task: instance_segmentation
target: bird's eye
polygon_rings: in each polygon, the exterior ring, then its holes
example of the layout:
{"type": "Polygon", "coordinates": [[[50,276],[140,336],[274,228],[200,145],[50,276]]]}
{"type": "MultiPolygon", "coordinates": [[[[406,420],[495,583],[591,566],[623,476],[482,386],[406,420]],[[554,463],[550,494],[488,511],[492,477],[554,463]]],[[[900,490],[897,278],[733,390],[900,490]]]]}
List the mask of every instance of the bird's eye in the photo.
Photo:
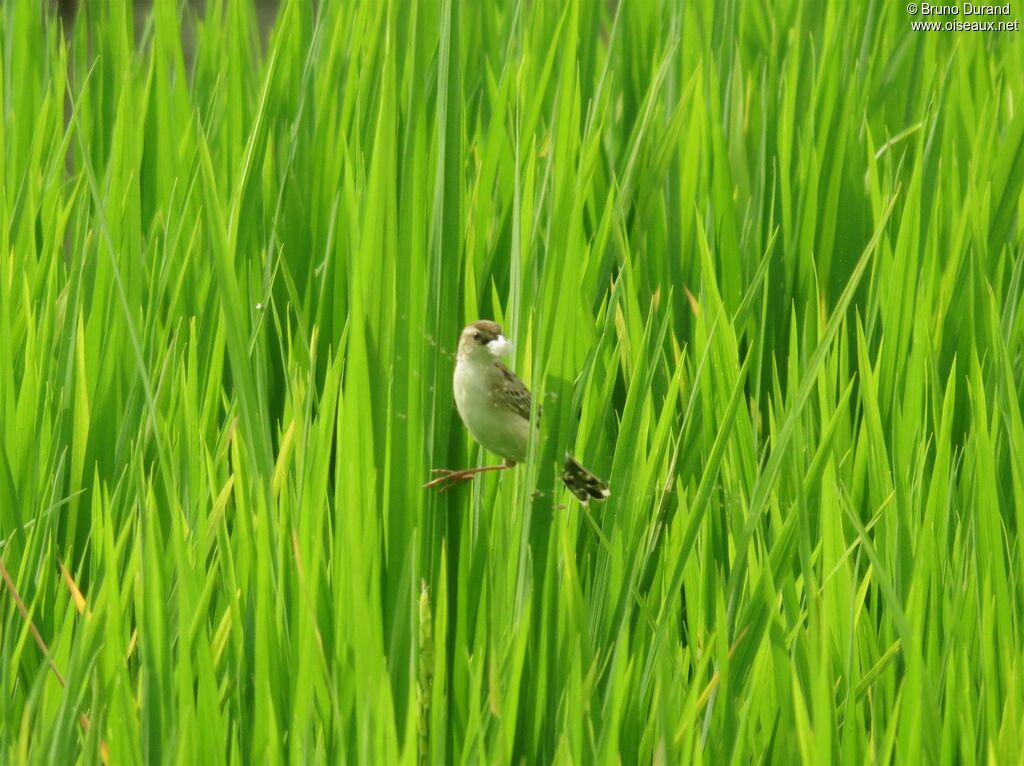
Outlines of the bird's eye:
{"type": "Polygon", "coordinates": [[[483,337],[482,333],[478,332],[475,332],[473,337],[477,342],[481,342],[483,341],[483,337]]]}

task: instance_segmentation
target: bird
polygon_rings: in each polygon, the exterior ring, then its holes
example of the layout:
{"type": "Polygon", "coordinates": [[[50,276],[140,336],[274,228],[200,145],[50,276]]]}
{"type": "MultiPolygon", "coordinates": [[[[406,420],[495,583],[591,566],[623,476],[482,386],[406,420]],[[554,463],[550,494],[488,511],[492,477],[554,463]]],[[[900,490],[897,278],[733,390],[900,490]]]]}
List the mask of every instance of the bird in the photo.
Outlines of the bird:
{"type": "MultiPolygon", "coordinates": [[[[525,461],[531,432],[538,424],[531,425],[532,396],[525,384],[501,361],[511,353],[513,346],[495,321],[479,320],[466,326],[461,332],[453,378],[455,403],[462,421],[474,439],[486,449],[505,459],[501,464],[460,470],[432,469],[436,477],[424,487],[439,487],[444,491],[483,472],[505,470],[525,461]]],[[[567,452],[561,478],[573,495],[585,505],[590,499],[603,500],[611,494],[607,485],[567,452]]]]}

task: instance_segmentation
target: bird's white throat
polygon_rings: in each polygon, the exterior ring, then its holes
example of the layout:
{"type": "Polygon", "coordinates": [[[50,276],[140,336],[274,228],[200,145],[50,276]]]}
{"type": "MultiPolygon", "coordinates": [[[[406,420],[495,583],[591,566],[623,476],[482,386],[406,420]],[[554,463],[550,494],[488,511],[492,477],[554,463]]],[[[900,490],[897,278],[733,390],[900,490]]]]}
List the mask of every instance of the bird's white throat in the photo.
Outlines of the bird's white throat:
{"type": "Polygon", "coordinates": [[[487,344],[487,349],[496,359],[500,359],[506,357],[512,353],[514,347],[511,341],[503,335],[499,335],[487,344]]]}

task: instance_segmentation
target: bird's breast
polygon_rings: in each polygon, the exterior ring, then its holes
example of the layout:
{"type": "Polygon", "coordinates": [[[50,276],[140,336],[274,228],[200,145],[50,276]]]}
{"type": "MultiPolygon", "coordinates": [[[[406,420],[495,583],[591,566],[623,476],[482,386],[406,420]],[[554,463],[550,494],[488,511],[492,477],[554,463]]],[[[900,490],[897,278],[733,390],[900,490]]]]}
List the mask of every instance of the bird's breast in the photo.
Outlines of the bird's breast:
{"type": "Polygon", "coordinates": [[[519,462],[525,461],[529,436],[528,421],[509,408],[500,398],[501,384],[493,368],[488,369],[461,359],[456,364],[453,381],[454,397],[461,418],[473,437],[486,449],[507,459],[519,462]]]}

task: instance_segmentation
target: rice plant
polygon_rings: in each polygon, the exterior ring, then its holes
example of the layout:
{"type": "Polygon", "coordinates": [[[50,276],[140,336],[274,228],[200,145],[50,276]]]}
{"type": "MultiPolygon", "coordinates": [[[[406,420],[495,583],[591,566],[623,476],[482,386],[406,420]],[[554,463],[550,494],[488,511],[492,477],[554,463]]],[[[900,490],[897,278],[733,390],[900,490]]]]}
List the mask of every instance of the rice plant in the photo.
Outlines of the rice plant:
{"type": "Polygon", "coordinates": [[[85,4],[64,19],[40,0],[8,0],[0,9],[0,763],[1018,763],[1024,737],[1024,394],[1024,233],[1024,39],[1019,32],[913,32],[905,3],[681,0],[283,0],[267,26],[251,0],[85,4]],[[525,463],[440,493],[423,487],[435,468],[461,469],[494,462],[467,434],[454,408],[451,379],[460,328],[480,317],[497,321],[517,345],[511,364],[545,412],[525,463]],[[582,506],[558,480],[567,450],[610,484],[608,501],[582,506]]]}

